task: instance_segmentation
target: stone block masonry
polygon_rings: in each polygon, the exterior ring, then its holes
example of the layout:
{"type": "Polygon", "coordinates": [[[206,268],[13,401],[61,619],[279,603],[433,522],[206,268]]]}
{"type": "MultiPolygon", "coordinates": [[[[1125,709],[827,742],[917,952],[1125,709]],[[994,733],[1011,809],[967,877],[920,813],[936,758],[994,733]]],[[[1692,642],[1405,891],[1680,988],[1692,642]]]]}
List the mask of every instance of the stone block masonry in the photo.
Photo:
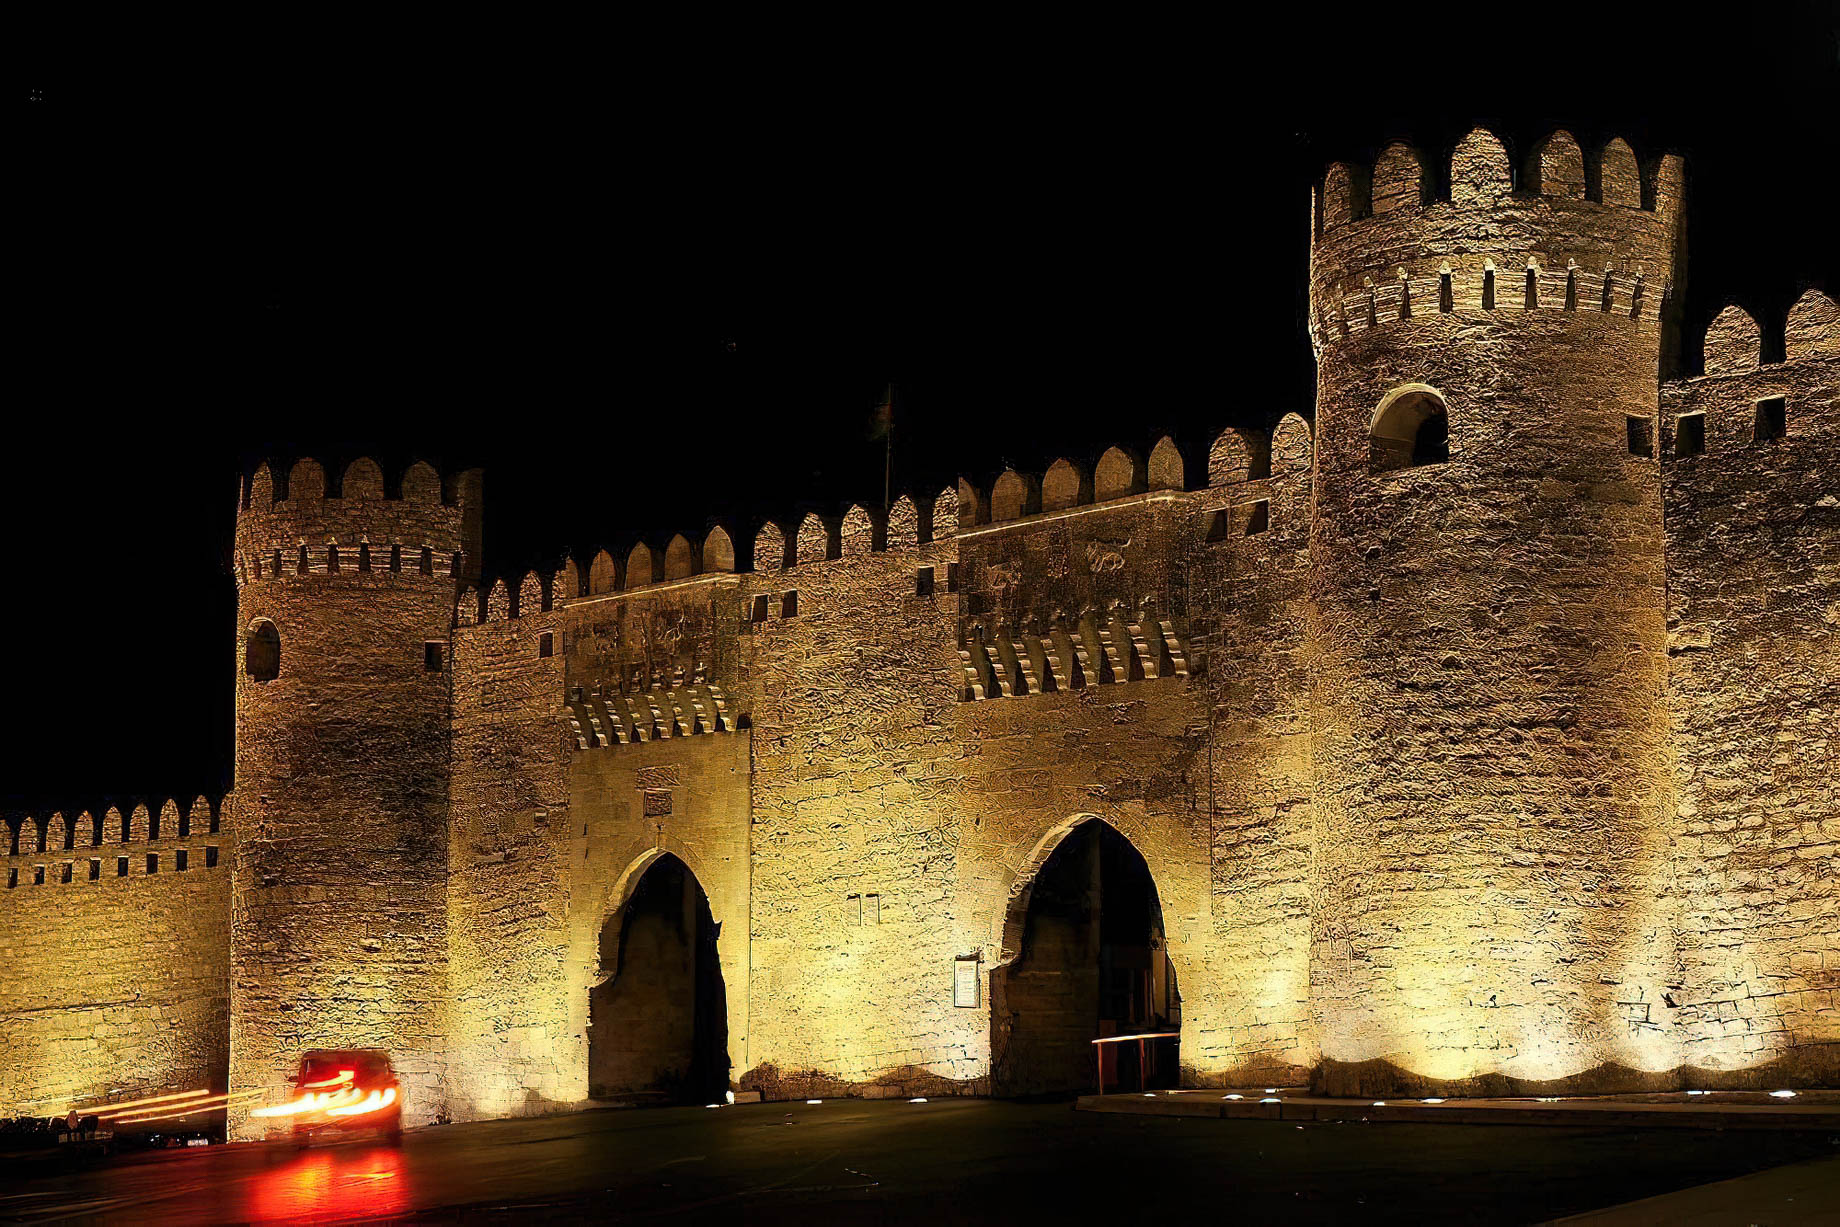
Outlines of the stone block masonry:
{"type": "MultiPolygon", "coordinates": [[[[219,869],[62,884],[62,820],[18,825],[0,924],[36,934],[71,904],[108,950],[0,979],[8,1066],[0,1109],[120,1084],[153,1091],[201,1078],[276,1090],[306,1045],[389,1047],[410,1086],[409,1119],[498,1117],[575,1106],[595,1087],[663,1095],[717,1076],[770,1097],[1005,1093],[1082,1078],[1081,1044],[1129,1016],[1172,1028],[1185,1086],[1297,1084],[1358,1096],[1830,1084],[1840,1073],[1840,820],[1832,732],[1840,718],[1840,311],[1813,290],[1782,321],[1784,362],[1761,363],[1761,327],[1734,308],[1711,327],[1703,375],[1663,380],[1677,340],[1682,167],[1554,134],[1519,163],[1481,130],[1452,150],[1447,178],[1402,144],[1367,167],[1331,167],[1311,204],[1310,330],[1320,364],[1315,412],[1220,435],[1201,465],[1166,440],[892,504],[637,545],[550,573],[479,580],[479,476],[351,463],[334,481],[311,460],[251,476],[238,493],[237,771],[219,869]],[[1129,841],[1139,917],[1071,902],[1065,874],[1036,910],[1033,884],[1093,821],[1129,841]]],[[[151,853],[163,811],[125,820],[151,853]]]]}
{"type": "Polygon", "coordinates": [[[0,830],[7,890],[0,900],[0,926],[14,952],[0,969],[0,1115],[63,1116],[71,1107],[172,1090],[225,1089],[229,1052],[229,878],[232,848],[217,807],[199,797],[183,811],[174,803],[51,818],[0,830]]]}

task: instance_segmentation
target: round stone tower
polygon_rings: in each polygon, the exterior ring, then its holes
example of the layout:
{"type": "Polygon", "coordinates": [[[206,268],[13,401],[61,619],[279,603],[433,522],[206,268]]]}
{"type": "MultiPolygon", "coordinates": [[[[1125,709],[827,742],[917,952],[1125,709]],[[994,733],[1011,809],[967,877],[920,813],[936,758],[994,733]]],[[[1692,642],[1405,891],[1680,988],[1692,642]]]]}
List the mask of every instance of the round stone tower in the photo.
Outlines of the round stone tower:
{"type": "Polygon", "coordinates": [[[1681,164],[1668,157],[1643,174],[1627,144],[1612,140],[1589,168],[1570,134],[1558,132],[1537,147],[1517,185],[1502,142],[1477,130],[1451,156],[1448,199],[1439,199],[1415,150],[1389,146],[1370,173],[1332,166],[1314,200],[1310,321],[1319,364],[1311,580],[1316,672],[1314,759],[1318,822],[1312,965],[1326,1091],[1355,1094],[1650,1084],[1677,1064],[1667,1025],[1674,960],[1662,865],[1672,803],[1664,680],[1666,662],[1662,511],[1654,446],[1660,359],[1672,312],[1680,234],[1681,164]]]}
{"type": "MultiPolygon", "coordinates": [[[[234,565],[239,589],[234,810],[239,838],[233,881],[230,1082],[235,1090],[279,1089],[289,1081],[302,1051],[312,1047],[388,1049],[405,1086],[405,1120],[417,1124],[440,1112],[445,1003],[450,637],[458,583],[477,577],[480,482],[476,471],[461,475],[445,494],[437,471],[419,462],[402,475],[399,497],[386,497],[382,470],[370,459],[355,460],[331,492],[319,464],[303,458],[280,481],[263,465],[240,493],[234,565]]],[[[245,1117],[232,1116],[233,1134],[259,1133],[245,1117]]]]}

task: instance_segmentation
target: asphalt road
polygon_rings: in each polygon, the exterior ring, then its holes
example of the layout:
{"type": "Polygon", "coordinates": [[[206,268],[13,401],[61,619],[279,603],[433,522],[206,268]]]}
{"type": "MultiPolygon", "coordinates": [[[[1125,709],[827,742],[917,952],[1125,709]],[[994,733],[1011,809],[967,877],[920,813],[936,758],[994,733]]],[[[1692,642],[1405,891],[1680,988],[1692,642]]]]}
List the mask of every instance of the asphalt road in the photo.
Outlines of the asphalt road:
{"type": "Polygon", "coordinates": [[[831,1224],[846,1222],[953,1224],[1171,1220],[1178,1216],[1267,1216],[1286,1222],[1526,1223],[1639,1198],[1803,1159],[1840,1153],[1840,1140],[1828,1135],[1437,1125],[1289,1124],[1074,1113],[1068,1105],[946,1099],[920,1104],[839,1100],[831,1102],[592,1112],[577,1115],[443,1127],[411,1132],[400,1148],[356,1143],[297,1152],[279,1146],[241,1145],[140,1155],[65,1173],[12,1172],[0,1185],[0,1220],[199,1223],[385,1217],[440,1221],[559,1220],[831,1224]]]}

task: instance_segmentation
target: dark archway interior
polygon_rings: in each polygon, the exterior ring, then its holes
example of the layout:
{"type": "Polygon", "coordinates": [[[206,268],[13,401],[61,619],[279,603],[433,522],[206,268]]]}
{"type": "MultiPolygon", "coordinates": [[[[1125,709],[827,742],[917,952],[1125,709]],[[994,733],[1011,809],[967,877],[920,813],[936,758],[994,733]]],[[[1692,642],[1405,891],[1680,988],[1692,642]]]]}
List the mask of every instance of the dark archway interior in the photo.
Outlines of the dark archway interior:
{"type": "Polygon", "coordinates": [[[1442,410],[1437,410],[1427,416],[1415,432],[1410,463],[1414,466],[1441,463],[1449,461],[1448,421],[1447,414],[1442,410]]]}
{"type": "MultiPolygon", "coordinates": [[[[1030,890],[1017,959],[992,975],[993,1093],[1016,1096],[1092,1091],[1098,1081],[1094,1038],[1179,1029],[1180,1006],[1173,966],[1168,961],[1159,900],[1146,862],[1125,837],[1103,821],[1089,820],[1070,833],[1040,868],[1030,890]]],[[[1144,1044],[1142,1066],[1137,1043],[1106,1044],[1107,1087],[1175,1086],[1179,1075],[1176,1039],[1144,1044]]]]}
{"type": "Polygon", "coordinates": [[[589,1066],[590,1094],[596,1098],[625,1098],[661,1102],[718,1102],[729,1088],[726,996],[717,953],[717,929],[703,890],[681,860],[666,854],[644,872],[625,907],[605,923],[601,936],[600,965],[614,973],[590,994],[589,1066]]]}

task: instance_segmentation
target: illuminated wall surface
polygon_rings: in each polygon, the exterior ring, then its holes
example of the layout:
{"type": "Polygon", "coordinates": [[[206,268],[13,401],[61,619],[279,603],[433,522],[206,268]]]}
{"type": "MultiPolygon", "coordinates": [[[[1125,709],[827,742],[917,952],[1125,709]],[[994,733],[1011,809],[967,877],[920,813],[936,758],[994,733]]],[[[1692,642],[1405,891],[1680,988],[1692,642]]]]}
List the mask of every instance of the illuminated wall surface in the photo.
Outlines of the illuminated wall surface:
{"type": "Polygon", "coordinates": [[[9,933],[82,933],[0,973],[0,1107],[204,1084],[277,1089],[305,1046],[386,1046],[405,1075],[409,1120],[506,1116],[580,1103],[596,1081],[703,1086],[710,1073],[771,1096],[1005,1093],[1066,1058],[1021,1047],[1072,1023],[1020,1015],[1106,991],[1019,963],[1029,932],[1067,951],[1095,946],[1097,917],[1028,924],[1034,876],[1085,821],[1105,821],[1143,858],[1160,907],[1149,937],[1187,1085],[1309,1080],[1331,1093],[1830,1084],[1840,1076],[1840,777],[1840,312],[1812,291],[1789,312],[1784,361],[1762,365],[1759,325],[1734,307],[1712,326],[1703,376],[1662,384],[1680,277],[1680,164],[1664,158],[1643,171],[1619,140],[1587,159],[1563,132],[1539,146],[1516,180],[1499,142],[1476,132],[1452,154],[1448,200],[1428,197],[1421,155],[1396,145],[1372,168],[1332,167],[1313,202],[1311,308],[1320,375],[1314,428],[1291,413],[1271,433],[1227,431],[1203,461],[1170,445],[943,492],[930,504],[759,529],[746,572],[726,531],[478,589],[479,476],[413,468],[396,483],[362,460],[335,479],[306,460],[238,491],[237,791],[224,803],[219,865],[147,876],[143,858],[170,840],[110,828],[100,879],[28,824],[0,905],[9,933]],[[696,1003],[651,1004],[635,988],[694,984],[696,1003]],[[690,1020],[699,1038],[645,1052],[643,1038],[690,1020]]]}

